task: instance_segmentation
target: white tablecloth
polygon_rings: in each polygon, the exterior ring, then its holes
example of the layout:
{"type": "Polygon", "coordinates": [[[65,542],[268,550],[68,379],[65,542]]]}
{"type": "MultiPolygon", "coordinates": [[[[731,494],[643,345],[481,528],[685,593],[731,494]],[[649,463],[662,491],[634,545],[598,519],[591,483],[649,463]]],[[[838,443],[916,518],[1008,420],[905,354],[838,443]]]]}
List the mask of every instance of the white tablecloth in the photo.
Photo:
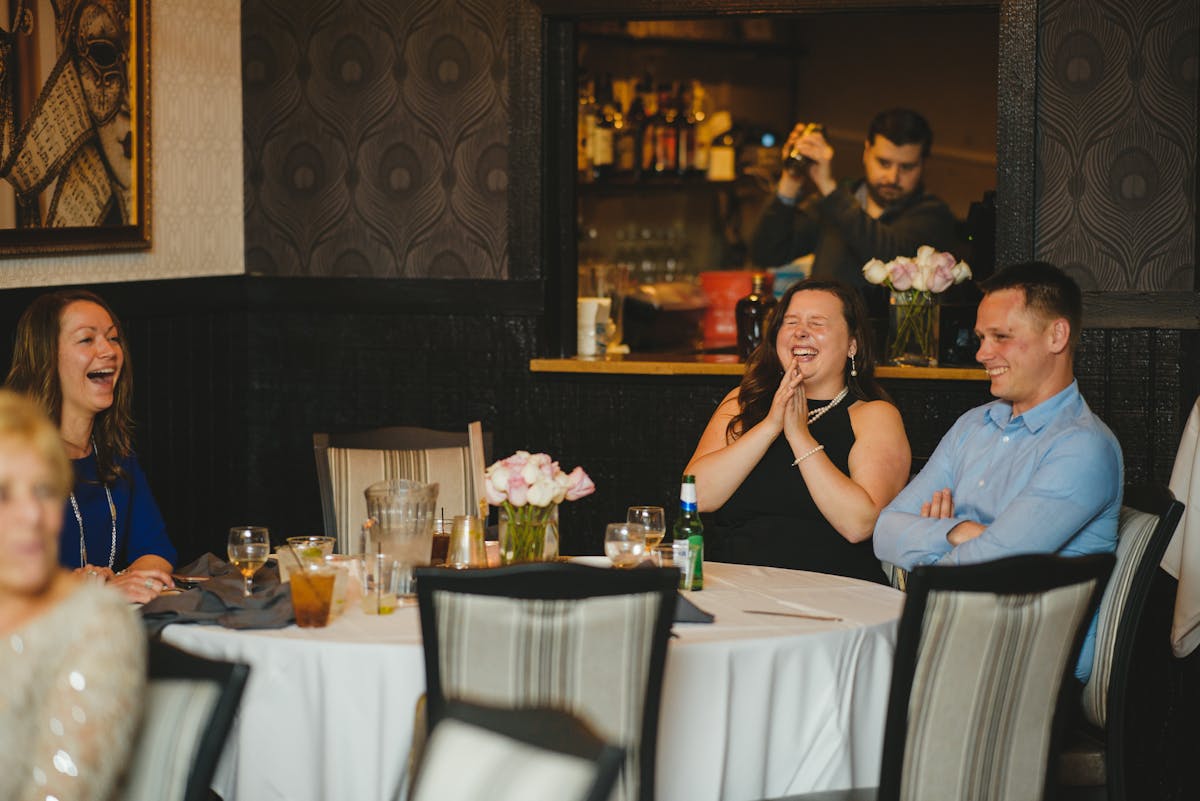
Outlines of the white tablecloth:
{"type": "MultiPolygon", "coordinates": [[[[891,588],[834,576],[768,568],[706,563],[706,590],[688,594],[698,606],[718,616],[715,625],[676,624],[668,653],[659,733],[656,792],[658,801],[739,801],[877,783],[896,626],[903,596],[891,588]],[[830,621],[748,614],[746,609],[808,613],[842,619],[830,621]]],[[[371,617],[353,611],[321,630],[235,631],[206,626],[172,625],[163,632],[165,641],[209,657],[248,662],[253,667],[238,719],[212,787],[227,801],[258,801],[345,798],[396,799],[406,771],[415,700],[425,687],[417,610],[405,607],[392,616],[371,617]]]]}

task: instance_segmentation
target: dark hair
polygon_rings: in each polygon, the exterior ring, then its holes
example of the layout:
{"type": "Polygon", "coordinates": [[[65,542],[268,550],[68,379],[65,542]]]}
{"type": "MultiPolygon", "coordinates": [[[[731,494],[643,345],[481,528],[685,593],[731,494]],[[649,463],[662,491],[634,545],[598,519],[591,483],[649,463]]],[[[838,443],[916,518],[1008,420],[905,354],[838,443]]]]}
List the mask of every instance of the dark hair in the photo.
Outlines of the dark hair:
{"type": "Polygon", "coordinates": [[[831,293],[840,300],[845,321],[856,344],[854,363],[857,369],[857,378],[850,375],[850,359],[845,360],[844,375],[849,393],[855,399],[892,401],[874,377],[873,337],[863,298],[857,290],[839,281],[810,278],[790,286],[769,316],[762,340],[748,360],[738,392],[739,411],[729,422],[726,429],[726,439],[731,441],[766,417],[785,368],[779,360],[775,344],[790,302],[799,291],[819,291],[831,293]]]}
{"type": "Polygon", "coordinates": [[[933,139],[933,133],[926,119],[916,111],[904,108],[894,108],[879,112],[872,120],[869,126],[866,141],[872,145],[877,135],[882,135],[896,145],[921,144],[921,158],[927,158],[930,152],[933,139]]]}
{"type": "MultiPolygon", "coordinates": [[[[57,427],[62,425],[62,390],[59,377],[59,341],[63,311],[72,303],[82,301],[94,303],[104,309],[113,321],[119,335],[123,335],[123,328],[115,313],[101,297],[85,289],[64,289],[38,296],[23,313],[17,325],[11,368],[6,381],[7,386],[30,397],[40,405],[57,427]]],[[[93,427],[98,473],[103,481],[111,481],[124,474],[117,461],[132,452],[132,365],[128,348],[122,337],[123,365],[115,387],[113,404],[94,418],[93,427]]]]}
{"type": "Polygon", "coordinates": [[[1070,328],[1069,346],[1073,352],[1077,348],[1082,330],[1082,293],[1080,287],[1069,275],[1050,263],[1038,261],[1030,261],[1007,266],[978,285],[984,295],[1007,289],[1020,289],[1024,292],[1025,306],[1047,320],[1066,318],[1070,328]]]}

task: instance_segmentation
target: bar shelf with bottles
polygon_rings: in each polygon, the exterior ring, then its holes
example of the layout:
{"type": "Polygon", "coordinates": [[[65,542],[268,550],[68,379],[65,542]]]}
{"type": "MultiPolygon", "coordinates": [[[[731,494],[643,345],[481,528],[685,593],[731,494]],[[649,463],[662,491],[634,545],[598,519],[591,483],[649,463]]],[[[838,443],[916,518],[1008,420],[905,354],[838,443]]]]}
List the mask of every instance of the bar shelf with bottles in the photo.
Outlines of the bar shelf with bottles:
{"type": "Polygon", "coordinates": [[[594,77],[581,75],[577,127],[577,177],[580,188],[595,184],[614,184],[623,186],[700,184],[708,182],[730,184],[737,178],[734,147],[729,113],[712,113],[705,88],[698,80],[658,82],[648,72],[640,78],[614,78],[610,72],[594,77]]]}

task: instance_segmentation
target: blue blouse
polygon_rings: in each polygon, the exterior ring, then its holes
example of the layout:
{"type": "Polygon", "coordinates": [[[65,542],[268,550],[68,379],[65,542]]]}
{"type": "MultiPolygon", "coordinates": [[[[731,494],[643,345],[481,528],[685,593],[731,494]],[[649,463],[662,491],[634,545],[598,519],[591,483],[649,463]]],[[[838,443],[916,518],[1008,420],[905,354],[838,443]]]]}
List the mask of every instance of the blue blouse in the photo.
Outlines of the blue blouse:
{"type": "MultiPolygon", "coordinates": [[[[116,550],[113,569],[122,570],[142,555],[157,555],[174,565],[178,554],[167,536],[164,522],[150,490],[149,484],[134,454],[118,460],[126,476],[111,483],[109,488],[116,511],[116,550]]],[[[92,565],[107,566],[112,545],[112,520],[104,487],[99,480],[96,460],[94,452],[83,458],[72,460],[75,473],[74,493],[82,519],[88,560],[92,565]]],[[[65,507],[59,546],[59,562],[70,569],[80,567],[80,527],[69,499],[65,507]]]]}

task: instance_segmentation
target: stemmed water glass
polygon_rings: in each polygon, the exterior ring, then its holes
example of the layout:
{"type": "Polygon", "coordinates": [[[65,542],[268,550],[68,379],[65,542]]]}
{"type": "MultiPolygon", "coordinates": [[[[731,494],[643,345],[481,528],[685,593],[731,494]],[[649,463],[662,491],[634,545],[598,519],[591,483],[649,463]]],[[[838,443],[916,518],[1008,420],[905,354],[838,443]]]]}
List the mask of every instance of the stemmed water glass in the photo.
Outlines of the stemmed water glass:
{"type": "Polygon", "coordinates": [[[665,516],[664,509],[659,506],[630,506],[627,513],[627,522],[640,524],[646,528],[645,546],[647,551],[652,554],[665,536],[665,516]]]}
{"type": "Polygon", "coordinates": [[[621,568],[633,567],[640,563],[646,550],[647,536],[647,529],[640,523],[608,523],[605,534],[605,554],[611,561],[614,567],[621,568]]]}
{"type": "Polygon", "coordinates": [[[240,526],[230,528],[227,551],[230,563],[238,569],[244,579],[243,597],[251,597],[252,577],[266,562],[270,552],[269,532],[266,527],[252,526],[240,526]]]}

